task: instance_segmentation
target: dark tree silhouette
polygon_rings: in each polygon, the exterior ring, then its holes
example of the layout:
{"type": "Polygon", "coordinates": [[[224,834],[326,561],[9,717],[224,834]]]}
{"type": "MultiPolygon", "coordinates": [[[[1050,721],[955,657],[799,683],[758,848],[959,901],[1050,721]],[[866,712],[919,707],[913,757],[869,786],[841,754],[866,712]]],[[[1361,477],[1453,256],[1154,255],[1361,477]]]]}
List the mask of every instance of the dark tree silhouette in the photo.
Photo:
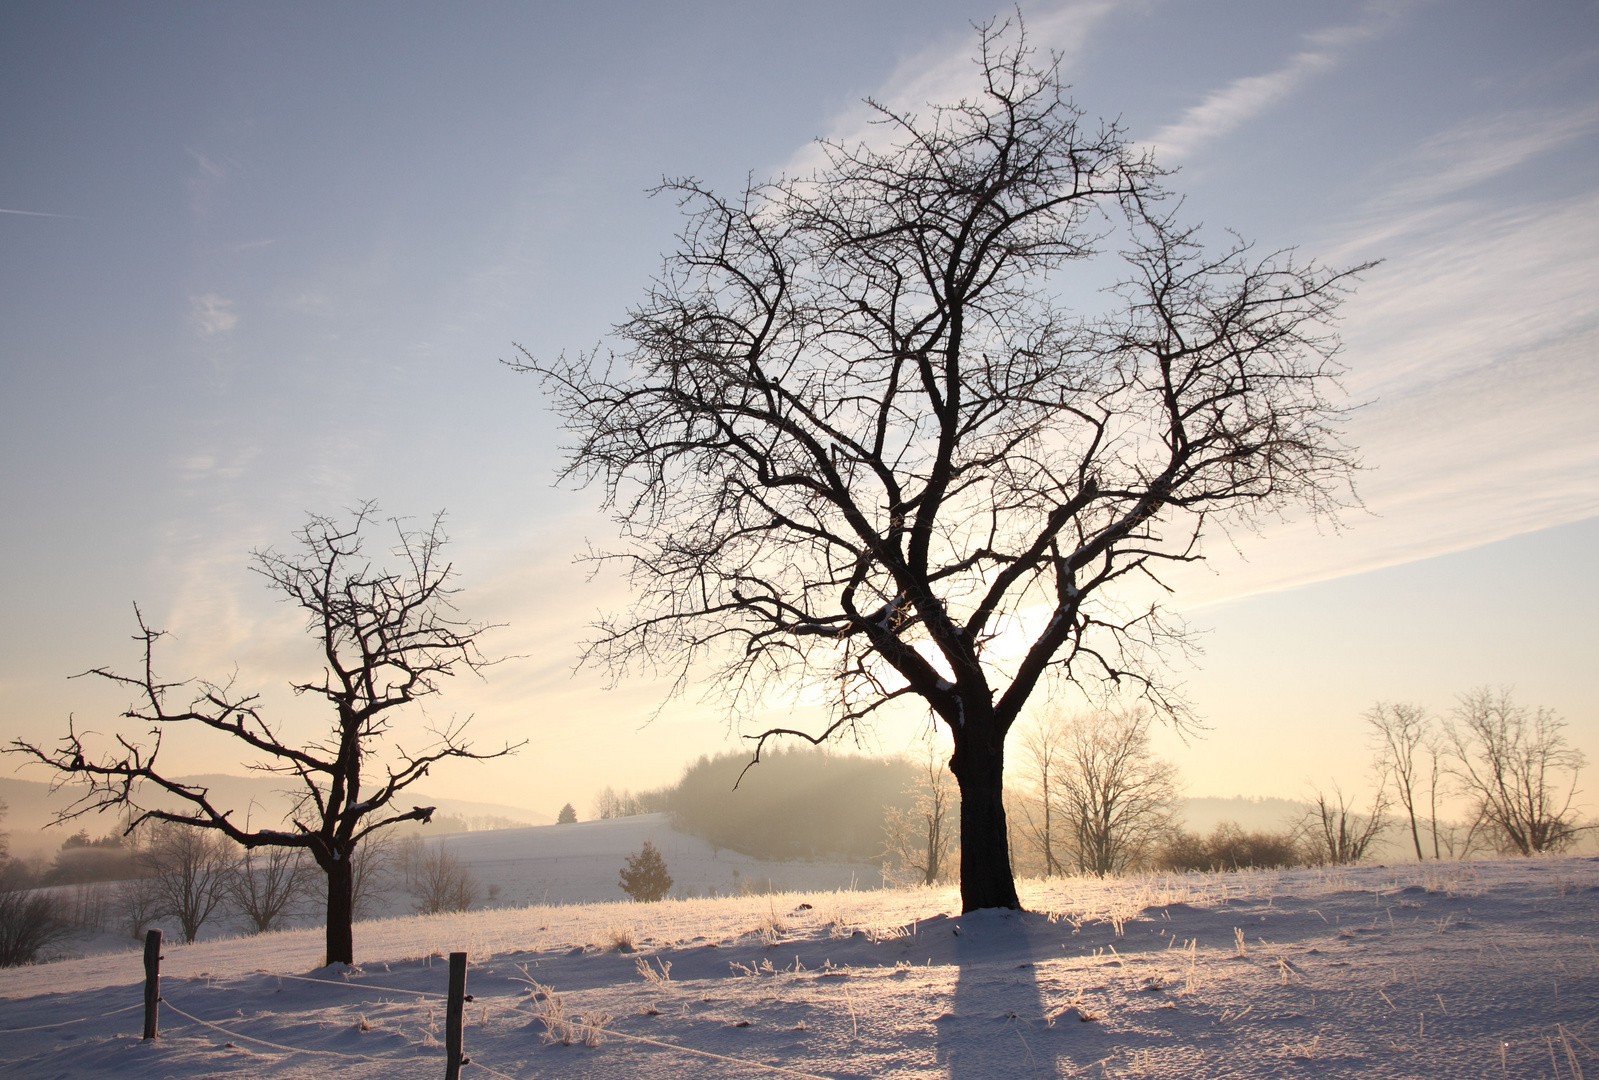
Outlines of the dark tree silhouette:
{"type": "Polygon", "coordinates": [[[1003,799],[1004,738],[1035,690],[1054,679],[1145,698],[1156,715],[1184,723],[1186,709],[1159,676],[1160,655],[1176,634],[1154,607],[1121,608],[1112,590],[1200,557],[1202,536],[1298,505],[1331,514],[1350,497],[1351,455],[1339,438],[1337,341],[1328,324],[1354,272],[1331,272],[1284,253],[1258,258],[1242,243],[1207,252],[1161,188],[1163,173],[1114,126],[1090,126],[1067,98],[1055,63],[1036,69],[1018,29],[982,27],[979,95],[917,116],[878,105],[878,147],[823,143],[828,163],[811,177],[758,184],[728,200],[688,179],[666,184],[688,216],[679,246],[645,300],[617,330],[623,352],[541,360],[524,351],[515,367],[539,374],[575,439],[564,477],[602,485],[628,547],[593,557],[618,560],[631,573],[632,609],[602,622],[585,656],[615,671],[662,669],[677,691],[708,661],[735,717],[810,685],[831,710],[820,730],[773,728],[751,738],[830,738],[905,698],[948,725],[960,798],[962,906],[1016,907],[1003,799]],[[1074,314],[1062,305],[1068,267],[1113,250],[1120,260],[1074,314]]]}
{"type": "Polygon", "coordinates": [[[562,806],[557,816],[556,823],[561,824],[576,823],[577,819],[576,811],[572,804],[568,803],[562,806]]]}
{"type": "Polygon", "coordinates": [[[619,886],[634,900],[640,902],[655,902],[666,896],[673,883],[664,860],[659,851],[651,841],[645,840],[640,851],[625,857],[625,865],[619,875],[619,886]]]}
{"type": "Polygon", "coordinates": [[[154,647],[164,633],[151,629],[135,607],[144,654],[142,671],[129,677],[101,667],[86,672],[135,691],[137,699],[122,716],[151,725],[153,739],[147,746],[119,733],[115,748],[100,756],[73,723],[55,748],[45,748],[16,739],[8,749],[54,768],[61,780],[87,782],[87,792],[60,815],[62,821],[112,806],[130,809],[129,830],[151,819],[216,830],[246,848],[283,847],[306,850],[326,876],[326,962],[353,963],[353,859],[365,837],[402,821],[430,821],[434,807],[396,808],[395,798],[442,760],[499,758],[514,747],[478,754],[462,738],[463,722],[428,730],[433,742],[418,752],[396,744],[388,764],[379,767],[373,759],[391,733],[392,711],[438,692],[439,680],[462,669],[478,673],[487,665],[477,641],[489,627],[458,618],[453,607],[452,566],[442,560],[442,513],[422,532],[407,531],[395,518],[394,570],[379,566],[363,553],[363,535],[376,520],[376,505],[367,502],[344,523],[315,514],[297,535],[301,548],[296,555],[257,550],[252,568],[286,599],[303,609],[324,661],[320,676],[291,685],[295,693],[325,699],[334,716],[324,739],[300,747],[285,742],[259,711],[258,695],[239,693],[232,683],[199,682],[188,706],[173,710],[169,699],[190,683],[162,682],[155,673],[154,647]],[[262,756],[247,767],[297,778],[299,804],[282,829],[241,827],[210,799],[208,788],[168,778],[158,761],[165,729],[173,725],[198,726],[230,735],[262,756]]]}

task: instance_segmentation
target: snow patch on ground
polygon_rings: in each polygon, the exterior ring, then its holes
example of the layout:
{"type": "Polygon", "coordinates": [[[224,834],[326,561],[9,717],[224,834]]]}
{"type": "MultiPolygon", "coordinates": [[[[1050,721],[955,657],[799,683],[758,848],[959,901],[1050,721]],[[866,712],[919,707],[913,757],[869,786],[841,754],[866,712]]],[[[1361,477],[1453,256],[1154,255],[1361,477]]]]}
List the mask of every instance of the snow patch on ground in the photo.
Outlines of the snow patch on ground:
{"type": "Polygon", "coordinates": [[[1266,1077],[1567,1076],[1599,1074],[1599,860],[1554,859],[1390,867],[1023,883],[1025,911],[960,914],[953,890],[795,892],[779,895],[531,907],[366,922],[356,926],[357,967],[320,971],[321,933],[308,930],[166,948],[162,1039],[138,1040],[139,956],[108,954],[1,972],[0,1068],[13,1075],[93,1077],[422,1077],[441,1073],[446,952],[469,950],[467,1052],[486,1077],[948,1076],[954,1080],[1016,1076],[1266,1077]]]}

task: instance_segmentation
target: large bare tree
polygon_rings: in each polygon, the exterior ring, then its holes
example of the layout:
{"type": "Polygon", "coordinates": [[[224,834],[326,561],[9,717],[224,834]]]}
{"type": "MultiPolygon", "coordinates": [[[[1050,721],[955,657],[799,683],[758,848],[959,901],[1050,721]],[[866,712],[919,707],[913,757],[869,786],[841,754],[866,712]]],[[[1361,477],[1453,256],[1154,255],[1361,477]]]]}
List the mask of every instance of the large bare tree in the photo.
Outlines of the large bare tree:
{"type": "Polygon", "coordinates": [[[1247,523],[1294,504],[1331,513],[1348,494],[1351,457],[1339,437],[1337,342],[1328,325],[1350,278],[1283,254],[1259,257],[1241,242],[1206,251],[1162,189],[1163,173],[1114,126],[1090,124],[1066,96],[1056,64],[1036,65],[1018,27],[981,28],[979,94],[918,116],[877,105],[880,138],[871,145],[822,144],[828,163],[811,176],[756,184],[728,199],[689,179],[664,185],[682,201],[688,224],[646,300],[617,329],[618,350],[542,360],[524,351],[516,366],[541,376],[575,439],[565,477],[602,485],[626,545],[596,558],[620,560],[632,574],[633,606],[600,624],[586,656],[617,670],[656,668],[680,691],[703,661],[715,666],[735,717],[808,684],[825,686],[830,713],[818,729],[776,728],[760,733],[824,740],[907,698],[948,726],[961,801],[963,907],[1016,907],[1002,794],[1005,736],[1036,689],[1054,679],[1144,696],[1157,714],[1182,720],[1183,704],[1164,688],[1158,664],[1170,631],[1153,607],[1120,608],[1115,587],[1201,556],[1201,539],[1213,525],[1247,523]],[[1062,292],[1089,277],[1070,268],[1098,254],[1116,260],[1070,311],[1062,292]]]}
{"type": "Polygon", "coordinates": [[[150,819],[214,830],[247,848],[280,847],[306,850],[326,876],[326,962],[353,963],[354,859],[366,837],[403,821],[429,821],[434,808],[394,806],[397,796],[443,760],[498,758],[514,748],[479,754],[462,737],[463,722],[427,729],[428,745],[411,751],[398,743],[380,758],[398,709],[439,692],[439,680],[462,669],[477,673],[488,664],[477,643],[488,627],[460,618],[452,605],[453,566],[442,558],[442,514],[420,533],[391,518],[395,540],[389,563],[376,563],[363,551],[364,536],[378,520],[376,506],[368,502],[343,521],[313,514],[298,535],[299,552],[256,551],[253,568],[285,599],[301,608],[322,655],[321,674],[291,686],[295,693],[325,700],[333,716],[326,736],[301,746],[286,740],[262,714],[258,695],[239,692],[230,682],[197,681],[186,705],[171,705],[192,683],[163,681],[156,675],[154,648],[164,633],[150,628],[136,607],[144,665],[134,676],[99,667],[87,673],[133,691],[136,698],[122,716],[149,726],[153,738],[146,744],[118,733],[114,746],[101,752],[74,723],[53,748],[15,740],[8,749],[54,768],[62,782],[87,782],[85,793],[59,816],[64,820],[112,806],[130,809],[129,831],[150,819]],[[298,806],[281,828],[254,828],[234,822],[232,811],[214,802],[207,787],[173,780],[159,760],[165,730],[174,726],[209,729],[232,737],[260,756],[247,767],[295,778],[298,806]]]}

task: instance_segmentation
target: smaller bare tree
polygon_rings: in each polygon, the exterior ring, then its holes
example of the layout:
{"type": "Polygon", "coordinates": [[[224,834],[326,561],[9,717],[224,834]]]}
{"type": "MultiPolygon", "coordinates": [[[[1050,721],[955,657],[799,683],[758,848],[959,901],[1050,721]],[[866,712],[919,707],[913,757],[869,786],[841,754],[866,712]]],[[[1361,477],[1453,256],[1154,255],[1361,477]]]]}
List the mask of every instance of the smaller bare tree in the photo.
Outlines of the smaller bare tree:
{"type": "Polygon", "coordinates": [[[1020,818],[1020,830],[1025,841],[1036,850],[1042,860],[1044,876],[1049,877],[1064,872],[1057,854],[1060,845],[1058,816],[1054,810],[1061,800],[1067,748],[1067,722],[1057,710],[1050,709],[1015,729],[1019,753],[1021,778],[1030,789],[1031,797],[1016,798],[1015,806],[1020,818]]]}
{"type": "Polygon", "coordinates": [[[1531,712],[1513,702],[1509,689],[1492,690],[1483,686],[1460,696],[1452,721],[1444,727],[1451,755],[1450,771],[1473,802],[1477,821],[1489,832],[1497,848],[1503,852],[1530,855],[1558,852],[1570,846],[1585,828],[1573,804],[1579,792],[1576,783],[1585,759],[1581,751],[1569,745],[1563,733],[1566,725],[1552,710],[1541,708],[1531,712]]]}
{"type": "Polygon", "coordinates": [[[142,938],[150,924],[160,918],[160,906],[156,883],[150,877],[139,877],[118,883],[113,903],[116,916],[122,928],[135,940],[142,938]]]}
{"type": "Polygon", "coordinates": [[[439,841],[429,844],[422,841],[420,837],[412,836],[398,842],[400,865],[406,891],[412,898],[418,914],[467,911],[477,898],[478,884],[469,867],[439,841]]]}
{"type": "Polygon", "coordinates": [[[908,789],[914,800],[910,808],[888,807],[885,813],[884,879],[900,884],[934,885],[953,876],[958,870],[951,862],[957,862],[959,800],[955,784],[946,765],[930,743],[921,765],[921,778],[908,789]]]}
{"type": "Polygon", "coordinates": [[[399,843],[393,834],[386,832],[367,833],[356,846],[351,856],[351,910],[353,919],[365,919],[378,914],[384,894],[395,886],[395,872],[399,843]]]}
{"type": "Polygon", "coordinates": [[[1335,785],[1332,800],[1319,790],[1313,792],[1313,807],[1301,827],[1309,857],[1313,863],[1324,865],[1351,865],[1363,861],[1386,824],[1385,816],[1389,806],[1386,793],[1380,789],[1374,796],[1370,813],[1359,814],[1353,803],[1347,803],[1341,790],[1335,785]]]}
{"type": "Polygon", "coordinates": [[[1433,724],[1424,707],[1415,704],[1377,702],[1367,713],[1365,718],[1376,740],[1376,765],[1384,783],[1391,783],[1395,795],[1406,816],[1410,835],[1418,861],[1425,860],[1418,821],[1424,814],[1430,825],[1433,859],[1440,858],[1439,829],[1437,817],[1437,799],[1440,762],[1437,744],[1432,737],[1433,724]],[[1425,811],[1419,807],[1424,782],[1427,786],[1425,811]]]}
{"type": "Polygon", "coordinates": [[[157,916],[175,918],[179,923],[185,942],[192,943],[202,925],[214,914],[225,909],[237,859],[233,844],[217,832],[164,821],[156,830],[151,843],[139,856],[151,882],[157,916]]]}
{"type": "Polygon", "coordinates": [[[315,890],[316,869],[301,849],[270,846],[255,850],[245,847],[228,885],[228,896],[232,907],[247,918],[256,933],[266,933],[297,913],[300,904],[311,897],[315,890]]]}
{"type": "Polygon", "coordinates": [[[170,682],[157,677],[154,650],[164,633],[149,626],[135,606],[144,663],[133,676],[98,667],[87,672],[135,694],[123,717],[144,724],[152,734],[146,743],[118,733],[112,746],[69,723],[67,734],[51,747],[14,739],[6,749],[53,769],[59,782],[82,784],[80,798],[57,815],[63,821],[113,807],[130,815],[130,829],[146,821],[176,823],[217,832],[245,848],[282,847],[304,851],[324,873],[326,962],[353,963],[353,855],[367,837],[405,822],[430,822],[435,808],[402,804],[403,791],[449,760],[489,760],[513,752],[514,746],[480,754],[463,737],[466,720],[433,728],[427,745],[382,749],[407,706],[440,692],[441,681],[460,672],[480,673],[493,662],[479,652],[479,638],[491,628],[459,617],[454,607],[453,568],[443,557],[442,512],[424,531],[412,531],[393,518],[394,540],[386,565],[369,557],[364,546],[377,514],[376,505],[357,506],[347,522],[313,514],[297,535],[300,552],[256,551],[253,568],[282,598],[300,608],[318,648],[322,670],[290,685],[294,693],[325,703],[331,716],[322,737],[296,744],[264,716],[259,697],[226,682],[170,682]],[[226,806],[213,801],[209,787],[177,780],[160,760],[163,733],[173,728],[217,731],[258,756],[247,768],[294,778],[299,802],[282,828],[241,828],[226,806]]]}
{"type": "Polygon", "coordinates": [[[1153,756],[1150,737],[1152,717],[1146,710],[1138,708],[1079,716],[1066,723],[1060,790],[1066,849],[1077,872],[1102,876],[1144,863],[1172,827],[1179,796],[1176,767],[1153,756]]]}
{"type": "Polygon", "coordinates": [[[32,963],[39,951],[67,936],[73,929],[57,900],[46,891],[0,888],[0,967],[32,963]]]}
{"type": "MultiPolygon", "coordinates": [[[[14,966],[32,962],[39,951],[70,933],[70,923],[64,918],[59,903],[47,893],[18,887],[21,883],[8,874],[0,875],[0,966],[14,966]]],[[[0,831],[0,869],[4,869],[9,861],[8,834],[0,831]]],[[[8,807],[0,800],[0,820],[5,817],[8,807]]]]}
{"type": "Polygon", "coordinates": [[[608,786],[596,795],[592,807],[592,817],[597,820],[605,820],[624,816],[622,800],[612,787],[608,786]]]}

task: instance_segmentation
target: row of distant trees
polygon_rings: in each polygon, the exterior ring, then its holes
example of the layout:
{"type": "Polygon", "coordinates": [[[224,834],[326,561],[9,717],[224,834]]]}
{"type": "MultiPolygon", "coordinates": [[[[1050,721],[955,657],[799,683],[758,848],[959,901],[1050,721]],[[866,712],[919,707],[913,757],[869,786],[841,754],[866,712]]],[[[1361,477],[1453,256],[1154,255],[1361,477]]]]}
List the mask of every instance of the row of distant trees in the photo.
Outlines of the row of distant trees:
{"type": "MultiPolygon", "coordinates": [[[[1461,858],[1480,853],[1533,855],[1568,850],[1587,827],[1573,805],[1584,756],[1567,741],[1564,722],[1550,710],[1520,707],[1508,691],[1482,688],[1463,694],[1448,716],[1436,717],[1414,704],[1377,703],[1365,717],[1373,742],[1373,797],[1357,804],[1338,787],[1308,792],[1303,816],[1274,830],[1248,830],[1227,821],[1205,836],[1183,829],[1178,768],[1154,754],[1151,735],[1155,718],[1146,710],[1041,713],[1015,732],[1006,797],[1013,871],[1023,876],[1106,875],[1140,869],[1195,870],[1354,864],[1372,857],[1381,842],[1397,838],[1420,859],[1461,858]]],[[[734,752],[694,762],[674,786],[638,794],[606,788],[593,801],[594,818],[665,812],[679,829],[748,855],[772,859],[839,857],[877,861],[890,884],[926,885],[957,880],[960,866],[960,794],[941,753],[930,745],[918,760],[834,756],[809,748],[767,754],[748,776],[749,758],[734,752]]]]}
{"type": "MultiPolygon", "coordinates": [[[[120,930],[139,938],[147,927],[164,922],[174,925],[186,943],[194,941],[207,922],[234,916],[248,933],[265,933],[316,911],[324,902],[321,873],[302,851],[280,847],[248,848],[234,843],[218,832],[172,822],[157,822],[95,840],[80,832],[65,842],[54,866],[42,874],[22,861],[9,859],[0,843],[0,966],[31,962],[40,951],[76,931],[120,930]]],[[[358,848],[351,868],[356,915],[373,915],[393,891],[405,894],[418,914],[468,910],[483,894],[468,867],[441,844],[411,835],[400,837],[379,836],[358,848]]]]}
{"type": "MultiPolygon", "coordinates": [[[[1022,729],[1017,740],[1019,784],[1008,793],[1008,808],[1018,841],[1011,850],[1026,871],[1046,876],[1061,873],[1105,875],[1132,868],[1190,869],[1356,863],[1370,856],[1381,837],[1398,829],[1418,860],[1467,857],[1481,851],[1513,856],[1556,853],[1569,849],[1587,828],[1574,804],[1583,756],[1565,737],[1566,724],[1552,710],[1517,705],[1509,691],[1482,688],[1463,693],[1448,716],[1436,717],[1415,703],[1377,703],[1365,715],[1374,743],[1374,795],[1362,811],[1335,786],[1332,792],[1311,790],[1305,817],[1276,833],[1249,833],[1226,823],[1207,839],[1183,832],[1178,821],[1179,791],[1176,766],[1156,758],[1151,747],[1149,714],[1136,710],[1069,717],[1049,712],[1022,729]],[[1454,807],[1457,816],[1444,818],[1439,807],[1454,807]]],[[[932,808],[938,797],[929,793],[921,805],[932,808]]]]}

